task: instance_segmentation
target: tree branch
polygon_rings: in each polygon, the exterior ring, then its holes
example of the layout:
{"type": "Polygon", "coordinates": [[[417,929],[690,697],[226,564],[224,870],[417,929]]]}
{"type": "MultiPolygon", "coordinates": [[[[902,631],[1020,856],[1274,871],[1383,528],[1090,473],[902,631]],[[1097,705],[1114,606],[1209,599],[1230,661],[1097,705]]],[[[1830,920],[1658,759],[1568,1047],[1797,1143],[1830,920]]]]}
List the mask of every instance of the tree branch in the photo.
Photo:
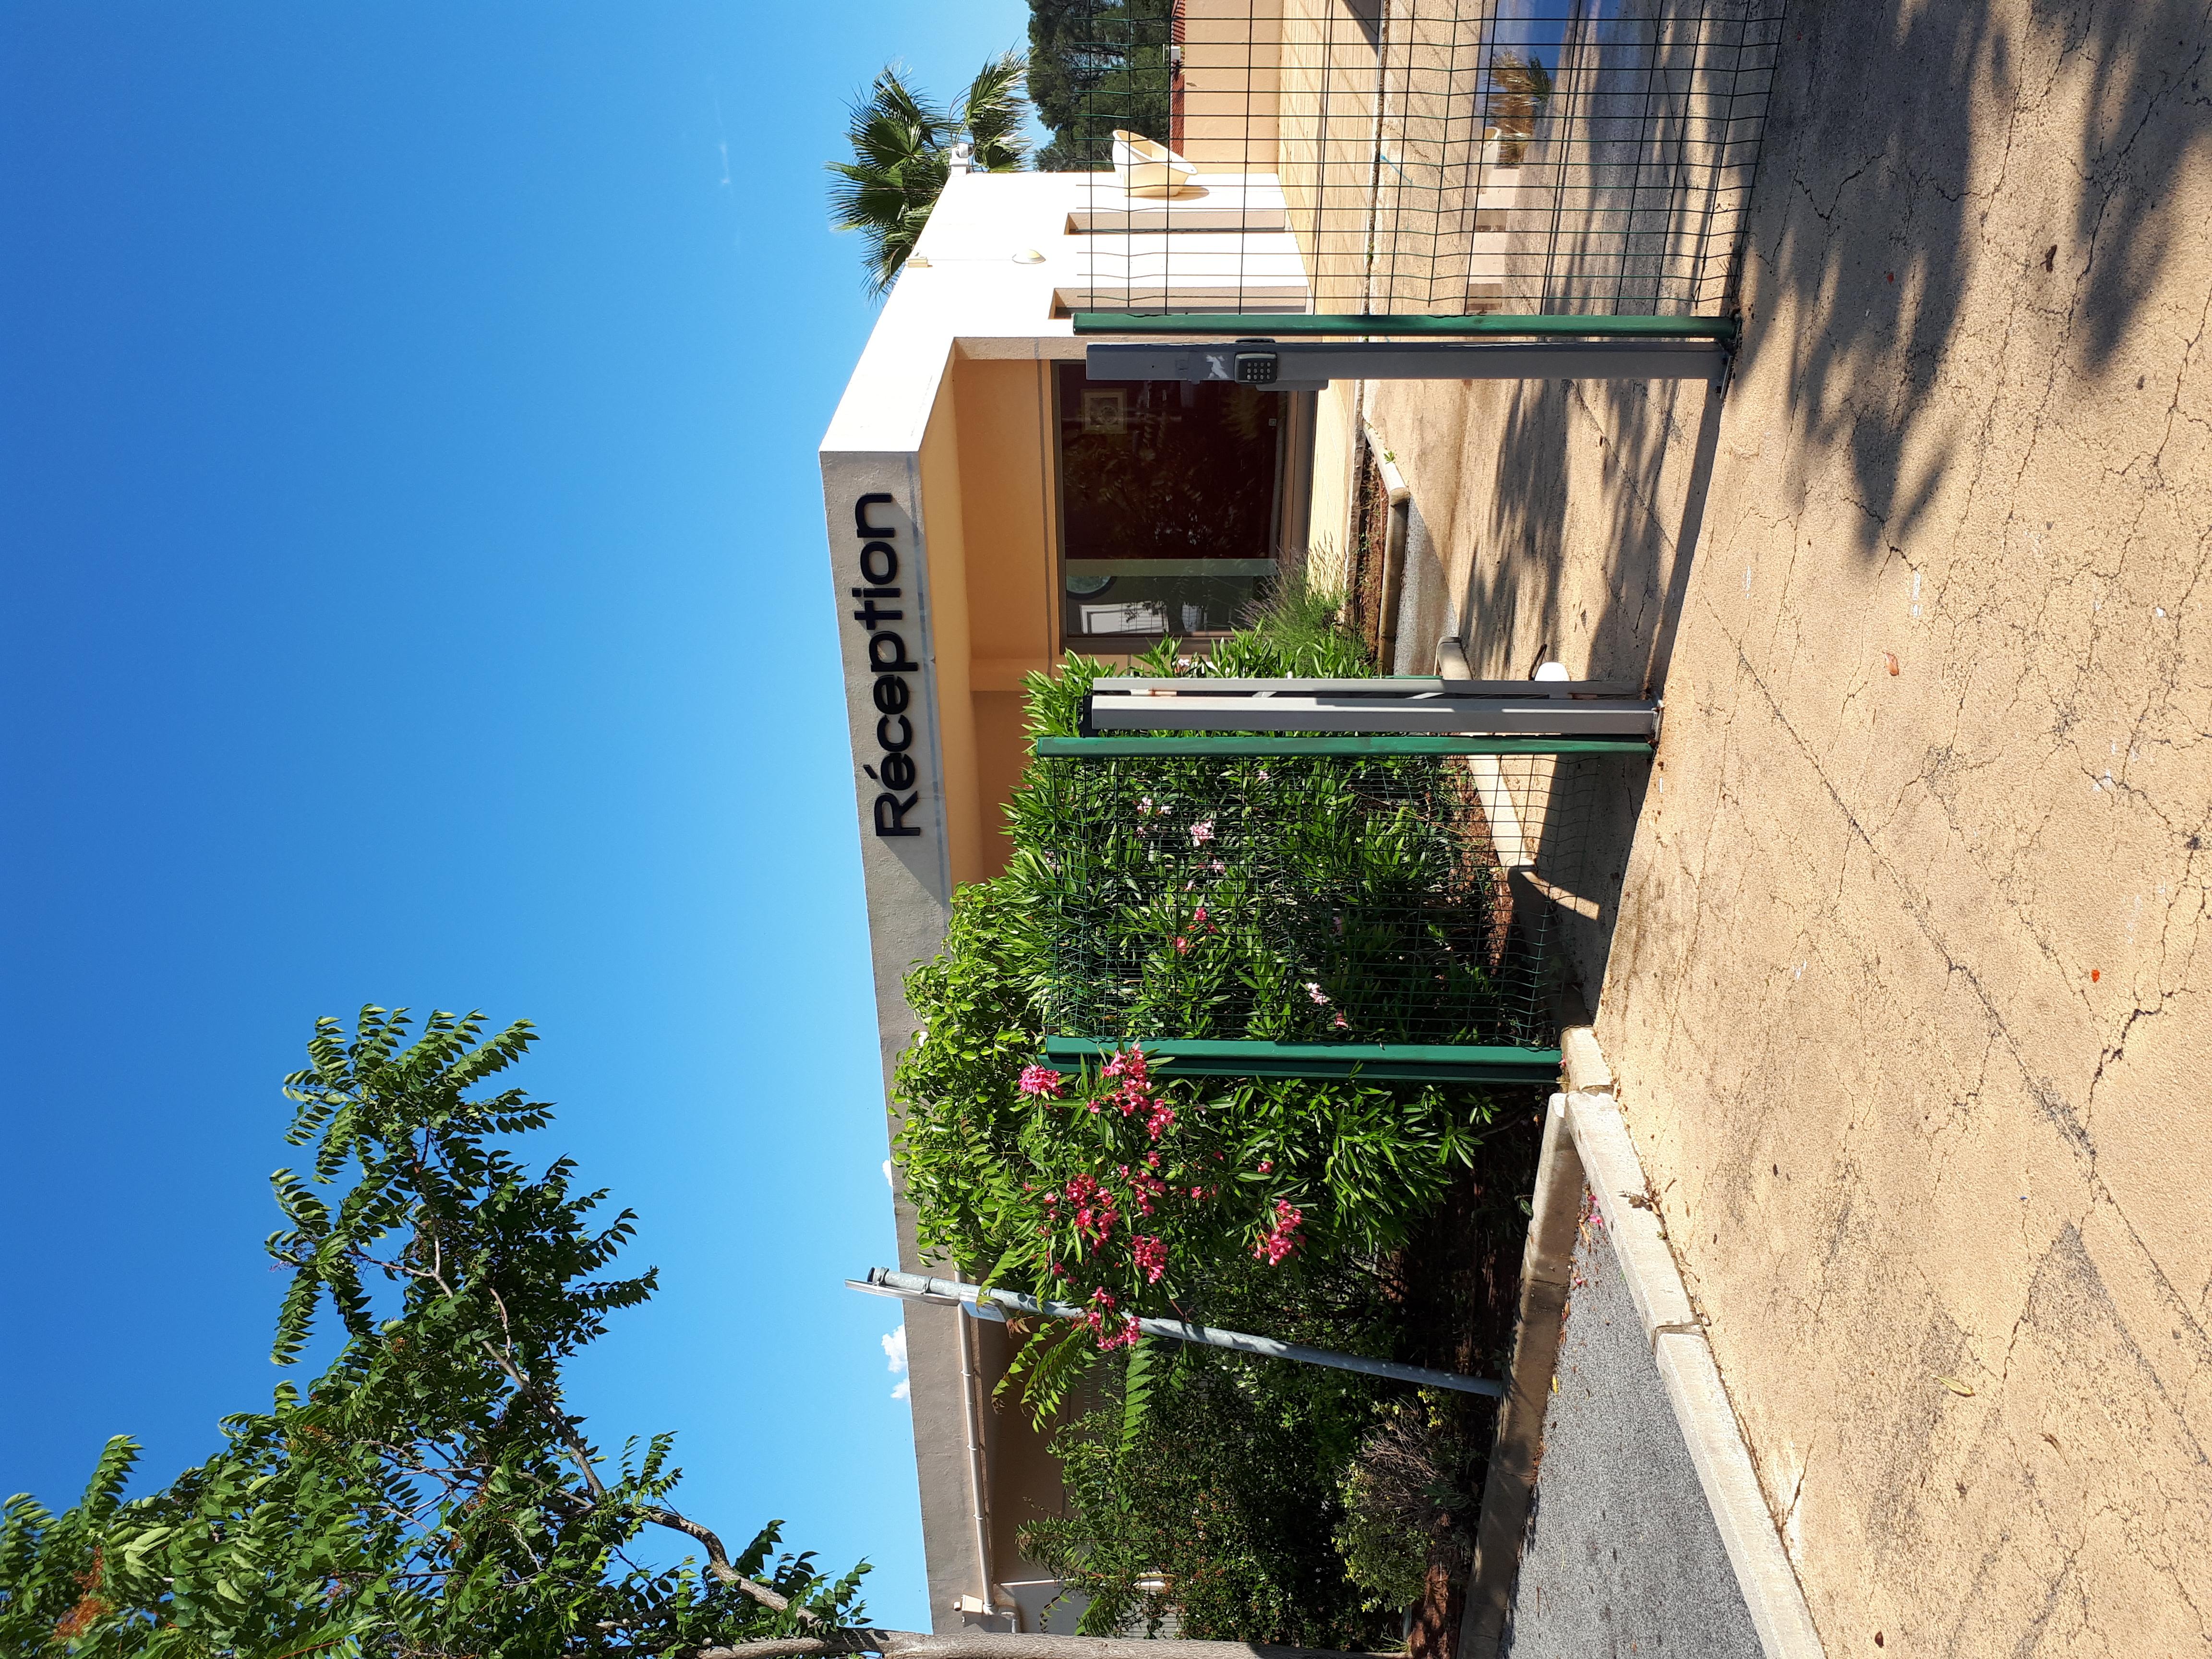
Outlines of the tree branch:
{"type": "MultiPolygon", "coordinates": [[[[721,1582],[734,1586],[763,1607],[779,1613],[789,1608],[788,1598],[735,1571],[717,1534],[708,1528],[669,1509],[641,1506],[637,1511],[646,1521],[686,1534],[707,1549],[708,1570],[721,1582]]],[[[792,1652],[851,1652],[865,1650],[847,1647],[836,1649],[797,1649],[792,1652]]],[[[814,1616],[801,1609],[801,1620],[814,1623],[814,1616]]],[[[772,1659],[764,1654],[761,1659],[772,1659]]]]}

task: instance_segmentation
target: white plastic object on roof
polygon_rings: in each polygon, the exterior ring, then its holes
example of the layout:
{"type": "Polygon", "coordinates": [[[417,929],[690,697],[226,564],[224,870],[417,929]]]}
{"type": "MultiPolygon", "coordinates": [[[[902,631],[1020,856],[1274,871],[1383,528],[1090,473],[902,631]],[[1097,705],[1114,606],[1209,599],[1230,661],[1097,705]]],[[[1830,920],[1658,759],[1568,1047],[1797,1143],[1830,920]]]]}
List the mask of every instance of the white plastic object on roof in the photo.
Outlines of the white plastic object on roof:
{"type": "Polygon", "coordinates": [[[1191,185],[1196,175],[1196,166],[1165,146],[1133,131],[1115,129],[1112,134],[1114,164],[1124,191],[1132,197],[1170,197],[1191,185]]]}

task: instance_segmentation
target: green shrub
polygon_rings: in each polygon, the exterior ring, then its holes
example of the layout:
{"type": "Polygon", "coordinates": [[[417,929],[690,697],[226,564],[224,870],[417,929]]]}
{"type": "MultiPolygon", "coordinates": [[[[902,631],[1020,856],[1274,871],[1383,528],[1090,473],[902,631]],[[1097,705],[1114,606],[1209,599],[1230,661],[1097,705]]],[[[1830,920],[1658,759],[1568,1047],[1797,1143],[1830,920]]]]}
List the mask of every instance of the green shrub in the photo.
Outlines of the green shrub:
{"type": "Polygon", "coordinates": [[[1383,1404],[1341,1476],[1342,1519],[1333,1537],[1349,1577],[1366,1593],[1365,1605],[1376,1610],[1407,1607],[1422,1600],[1430,1561],[1439,1555],[1457,1572],[1468,1565],[1477,1500],[1465,1476],[1484,1462],[1478,1447],[1469,1443],[1463,1402],[1426,1395],[1395,1399],[1383,1404]]]}
{"type": "MultiPolygon", "coordinates": [[[[1096,913],[1106,927],[1146,942],[1140,1013],[1149,1026],[1195,1035],[1221,1007],[1254,1034],[1291,1036],[1321,1008],[1363,1006],[1358,939],[1328,941],[1343,978],[1305,981],[1274,921],[1236,915],[1286,897],[1224,859],[1215,887],[1222,921],[1129,902],[1127,890],[1071,891],[1062,865],[1070,812],[1064,769],[1036,766],[1008,810],[1014,848],[1006,875],[959,892],[943,950],[909,976],[906,994],[923,1028],[900,1062],[895,1088],[904,1118],[896,1146],[925,1245],[987,1279],[1085,1309],[1083,1322],[1045,1322],[1016,1361],[1033,1409],[1048,1413],[1094,1353],[1134,1340],[1133,1319],[1150,1313],[1218,1319],[1225,1285],[1254,1272],[1281,1282],[1280,1302],[1310,1269],[1374,1260],[1398,1248],[1473,1153],[1493,1114],[1485,1094],[1421,1085],[1182,1079],[1128,1048],[1107,1065],[1066,1076],[1035,1065],[1041,1037],[1076,994],[1067,970],[1068,918],[1096,913]]],[[[1406,823],[1364,817],[1325,780],[1288,787],[1292,842],[1312,882],[1323,866],[1368,887],[1440,879],[1439,860],[1406,823]]],[[[1355,647],[1293,585],[1246,631],[1194,661],[1164,646],[1146,664],[1155,673],[1341,673],[1362,666],[1355,647]]],[[[1033,731],[1073,732],[1081,697],[1101,665],[1072,655],[1057,678],[1033,676],[1029,687],[1033,731]]],[[[1142,863],[1141,836],[1123,857],[1142,863]]]]}
{"type": "MultiPolygon", "coordinates": [[[[1119,1404],[1091,1413],[1055,1437],[1068,1513],[1022,1528],[1023,1552],[1090,1600],[1077,1633],[1106,1635],[1119,1632],[1369,1650],[1397,1646],[1398,1612],[1369,1607],[1334,1542],[1347,1520],[1341,1497],[1345,1470],[1373,1415],[1378,1385],[1368,1378],[1211,1351],[1147,1343],[1159,1350],[1149,1409],[1133,1434],[1119,1404]]],[[[1306,1337],[1327,1334],[1294,1301],[1271,1312],[1306,1337]]]]}

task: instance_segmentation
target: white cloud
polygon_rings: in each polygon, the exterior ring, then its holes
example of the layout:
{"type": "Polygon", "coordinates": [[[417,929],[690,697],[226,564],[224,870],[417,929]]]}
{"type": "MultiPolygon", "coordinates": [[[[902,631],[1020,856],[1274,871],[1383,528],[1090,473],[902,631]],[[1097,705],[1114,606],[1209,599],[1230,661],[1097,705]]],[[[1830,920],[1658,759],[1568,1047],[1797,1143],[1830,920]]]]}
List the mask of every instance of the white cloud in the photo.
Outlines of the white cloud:
{"type": "Polygon", "coordinates": [[[905,1375],[908,1366],[906,1330],[902,1323],[896,1330],[882,1337],[880,1340],[888,1362],[888,1370],[901,1378],[890,1395],[895,1400],[908,1400],[910,1396],[910,1380],[905,1375]]]}
{"type": "Polygon", "coordinates": [[[881,1168],[887,1185],[893,1185],[892,1164],[891,1160],[887,1158],[882,1162],[881,1168]]]}

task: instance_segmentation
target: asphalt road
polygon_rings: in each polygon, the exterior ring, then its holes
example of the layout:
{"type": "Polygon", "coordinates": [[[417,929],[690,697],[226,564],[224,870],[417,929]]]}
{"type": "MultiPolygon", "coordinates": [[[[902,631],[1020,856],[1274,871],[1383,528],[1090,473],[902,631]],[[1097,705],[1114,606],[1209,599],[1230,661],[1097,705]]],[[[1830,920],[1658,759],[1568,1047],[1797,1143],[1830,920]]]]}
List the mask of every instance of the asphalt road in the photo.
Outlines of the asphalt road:
{"type": "Polygon", "coordinates": [[[1697,1656],[1697,1659],[1759,1659],[1759,1644],[1602,1225],[1586,1219],[1575,1252],[1576,1275],[1545,1431],[1534,1504],[1502,1654],[1515,1659],[1616,1659],[1616,1656],[1697,1656]]]}

